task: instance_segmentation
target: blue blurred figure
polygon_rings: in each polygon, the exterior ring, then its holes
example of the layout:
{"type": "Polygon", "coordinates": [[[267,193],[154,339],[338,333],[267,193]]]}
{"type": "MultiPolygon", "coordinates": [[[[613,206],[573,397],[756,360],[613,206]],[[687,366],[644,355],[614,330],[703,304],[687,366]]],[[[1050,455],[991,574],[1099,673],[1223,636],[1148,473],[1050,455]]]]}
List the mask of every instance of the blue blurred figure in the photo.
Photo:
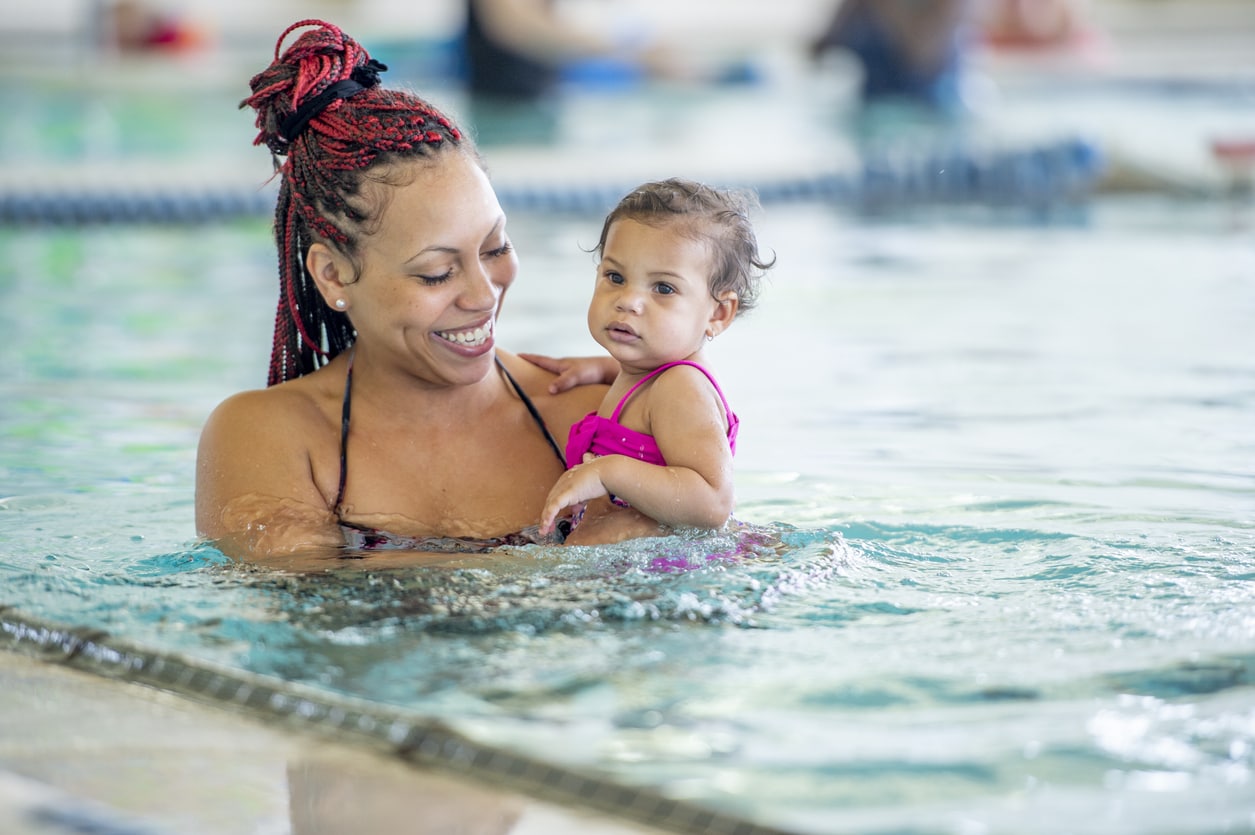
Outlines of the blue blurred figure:
{"type": "Polygon", "coordinates": [[[863,71],[861,95],[865,103],[882,100],[910,100],[948,113],[962,108],[961,82],[965,55],[971,42],[975,7],[973,0],[842,0],[835,9],[825,30],[810,46],[811,57],[818,60],[831,50],[840,49],[850,52],[861,64],[863,71]]]}

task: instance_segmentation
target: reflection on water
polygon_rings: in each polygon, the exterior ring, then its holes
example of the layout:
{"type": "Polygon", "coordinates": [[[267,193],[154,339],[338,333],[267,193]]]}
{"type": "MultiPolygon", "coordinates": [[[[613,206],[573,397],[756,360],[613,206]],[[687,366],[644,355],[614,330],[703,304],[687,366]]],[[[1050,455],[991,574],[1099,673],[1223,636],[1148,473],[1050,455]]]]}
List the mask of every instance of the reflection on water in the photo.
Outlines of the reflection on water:
{"type": "Polygon", "coordinates": [[[505,835],[513,830],[523,812],[523,804],[517,799],[429,773],[421,774],[421,778],[359,758],[348,764],[341,758],[310,755],[290,762],[287,771],[292,835],[352,835],[356,833],[393,833],[409,835],[442,835],[450,832],[465,835],[505,835]]]}

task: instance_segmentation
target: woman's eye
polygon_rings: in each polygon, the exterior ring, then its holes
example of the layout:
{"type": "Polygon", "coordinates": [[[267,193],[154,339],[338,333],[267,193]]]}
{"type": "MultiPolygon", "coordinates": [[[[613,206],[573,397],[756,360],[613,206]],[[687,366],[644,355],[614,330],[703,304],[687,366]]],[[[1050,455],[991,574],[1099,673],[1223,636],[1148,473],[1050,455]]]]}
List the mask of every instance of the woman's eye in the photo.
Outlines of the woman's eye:
{"type": "Polygon", "coordinates": [[[502,246],[484,253],[485,257],[492,258],[497,258],[509,254],[513,249],[512,243],[510,241],[506,241],[502,246]]]}
{"type": "Polygon", "coordinates": [[[449,280],[453,274],[453,270],[451,269],[442,274],[436,275],[417,275],[416,277],[426,285],[439,285],[449,280]]]}

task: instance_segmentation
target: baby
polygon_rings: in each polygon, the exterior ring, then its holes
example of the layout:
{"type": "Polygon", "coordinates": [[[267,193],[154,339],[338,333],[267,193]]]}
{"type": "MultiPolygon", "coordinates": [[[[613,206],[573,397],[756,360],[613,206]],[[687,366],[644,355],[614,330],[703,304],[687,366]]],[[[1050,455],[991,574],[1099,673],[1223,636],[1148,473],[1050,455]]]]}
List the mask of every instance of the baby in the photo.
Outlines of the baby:
{"type": "Polygon", "coordinates": [[[732,465],[738,422],[704,357],[704,346],[755,304],[762,274],[775,263],[762,261],[748,216],[749,197],[678,178],[643,185],[628,195],[607,215],[596,250],[600,259],[587,321],[592,335],[619,364],[618,373],[599,409],[572,427],[566,450],[567,470],[552,488],[542,512],[540,532],[551,532],[561,511],[604,495],[671,527],[721,528],[730,517],[734,500],[732,465]]]}

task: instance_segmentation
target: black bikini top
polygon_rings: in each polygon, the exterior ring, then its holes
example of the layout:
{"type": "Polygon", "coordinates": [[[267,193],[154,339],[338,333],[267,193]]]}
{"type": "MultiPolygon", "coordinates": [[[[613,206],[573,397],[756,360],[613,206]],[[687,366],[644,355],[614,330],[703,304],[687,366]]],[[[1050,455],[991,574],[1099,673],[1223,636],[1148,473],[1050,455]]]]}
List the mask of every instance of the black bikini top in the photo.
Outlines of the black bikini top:
{"type": "MultiPolygon", "coordinates": [[[[351,408],[351,389],[354,354],[350,351],[346,374],[342,410],[340,449],[340,468],[338,488],[334,508],[337,518],[342,518],[341,508],[347,480],[347,455],[351,408]]],[[[541,431],[559,461],[565,470],[565,457],[561,448],[548,428],[535,405],[498,357],[494,359],[498,368],[518,396],[541,431]]]]}

